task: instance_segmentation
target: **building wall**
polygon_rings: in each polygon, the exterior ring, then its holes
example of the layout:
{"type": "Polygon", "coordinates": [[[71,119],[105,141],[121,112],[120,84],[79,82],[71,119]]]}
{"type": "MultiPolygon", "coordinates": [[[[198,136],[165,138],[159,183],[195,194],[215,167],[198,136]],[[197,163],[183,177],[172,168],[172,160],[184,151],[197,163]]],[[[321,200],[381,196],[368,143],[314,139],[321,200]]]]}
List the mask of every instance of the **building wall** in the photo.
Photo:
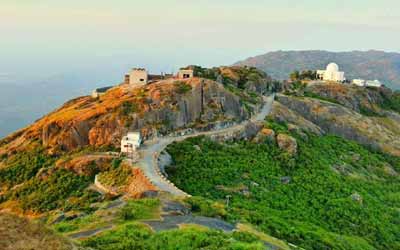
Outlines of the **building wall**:
{"type": "Polygon", "coordinates": [[[139,132],[131,132],[122,138],[121,143],[121,152],[124,153],[128,153],[134,151],[136,151],[140,146],[142,142],[141,135],[139,132]],[[130,145],[133,147],[128,147],[126,146],[130,145]],[[130,151],[131,150],[133,151],[130,151]]]}
{"type": "Polygon", "coordinates": [[[341,82],[345,80],[344,73],[345,72],[334,72],[330,71],[318,70],[317,73],[318,78],[319,78],[326,81],[334,81],[341,82]]]}
{"type": "Polygon", "coordinates": [[[355,79],[351,82],[355,85],[360,86],[365,86],[365,80],[361,79],[355,79]]]}
{"type": "Polygon", "coordinates": [[[178,78],[180,79],[184,79],[191,78],[195,75],[194,74],[193,70],[179,70],[178,74],[178,78]]]}
{"type": "Polygon", "coordinates": [[[373,80],[370,80],[366,81],[365,85],[369,87],[382,87],[382,83],[380,81],[376,80],[372,81],[373,80]]]}
{"type": "Polygon", "coordinates": [[[129,84],[136,85],[144,85],[148,83],[148,74],[146,70],[142,69],[133,69],[129,75],[129,84]]]}

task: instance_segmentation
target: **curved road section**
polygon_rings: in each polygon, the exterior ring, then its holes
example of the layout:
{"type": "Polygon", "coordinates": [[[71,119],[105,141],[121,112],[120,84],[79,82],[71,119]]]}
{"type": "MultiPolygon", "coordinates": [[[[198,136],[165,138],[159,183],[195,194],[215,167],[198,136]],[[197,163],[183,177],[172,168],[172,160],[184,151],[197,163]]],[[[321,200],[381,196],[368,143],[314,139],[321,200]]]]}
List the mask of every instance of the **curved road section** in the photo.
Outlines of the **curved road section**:
{"type": "Polygon", "coordinates": [[[181,196],[186,197],[190,195],[179,189],[163,175],[160,172],[158,164],[158,158],[160,153],[170,144],[174,142],[178,142],[192,137],[203,136],[201,135],[208,136],[230,134],[234,132],[243,130],[249,122],[254,122],[263,121],[268,114],[270,113],[275,95],[275,94],[268,96],[263,96],[264,104],[260,111],[249,120],[232,126],[230,127],[203,132],[196,132],[192,134],[181,136],[171,137],[173,136],[168,136],[151,140],[145,142],[142,148],[139,152],[141,156],[139,161],[135,165],[141,168],[146,176],[160,191],[164,191],[172,194],[176,196],[181,196]]]}

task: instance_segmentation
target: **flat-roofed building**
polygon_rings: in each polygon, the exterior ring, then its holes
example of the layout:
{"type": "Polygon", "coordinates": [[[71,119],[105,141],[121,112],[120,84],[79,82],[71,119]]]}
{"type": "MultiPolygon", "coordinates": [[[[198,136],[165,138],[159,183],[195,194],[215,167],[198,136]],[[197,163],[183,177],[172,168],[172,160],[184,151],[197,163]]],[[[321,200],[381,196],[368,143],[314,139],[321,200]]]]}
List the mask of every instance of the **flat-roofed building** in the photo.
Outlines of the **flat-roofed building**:
{"type": "Polygon", "coordinates": [[[180,79],[186,79],[193,78],[194,76],[194,70],[190,69],[182,69],[178,71],[177,77],[180,79]]]}
{"type": "MultiPolygon", "coordinates": [[[[147,70],[143,68],[133,68],[129,74],[129,84],[134,85],[146,85],[148,82],[149,78],[147,70]]],[[[127,80],[126,78],[125,81],[127,80]]]]}
{"type": "Polygon", "coordinates": [[[131,153],[137,151],[137,150],[140,146],[142,142],[141,132],[128,132],[127,135],[123,136],[122,140],[121,141],[121,152],[124,153],[131,153]]]}

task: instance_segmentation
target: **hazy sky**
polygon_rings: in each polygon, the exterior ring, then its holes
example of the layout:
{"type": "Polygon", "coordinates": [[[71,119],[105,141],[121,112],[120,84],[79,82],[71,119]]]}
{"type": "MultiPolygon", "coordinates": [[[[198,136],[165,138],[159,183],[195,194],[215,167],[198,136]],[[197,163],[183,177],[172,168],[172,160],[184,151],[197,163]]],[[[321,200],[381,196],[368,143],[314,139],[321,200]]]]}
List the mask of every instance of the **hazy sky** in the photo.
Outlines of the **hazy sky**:
{"type": "Polygon", "coordinates": [[[133,66],[143,66],[155,71],[169,71],[185,64],[199,64],[207,66],[229,64],[247,57],[275,50],[325,49],[335,51],[377,49],[389,51],[400,51],[400,0],[306,0],[302,1],[284,0],[275,1],[259,0],[115,0],[0,0],[0,76],[4,77],[10,74],[59,74],[77,71],[86,71],[92,74],[112,72],[116,75],[133,66]]]}

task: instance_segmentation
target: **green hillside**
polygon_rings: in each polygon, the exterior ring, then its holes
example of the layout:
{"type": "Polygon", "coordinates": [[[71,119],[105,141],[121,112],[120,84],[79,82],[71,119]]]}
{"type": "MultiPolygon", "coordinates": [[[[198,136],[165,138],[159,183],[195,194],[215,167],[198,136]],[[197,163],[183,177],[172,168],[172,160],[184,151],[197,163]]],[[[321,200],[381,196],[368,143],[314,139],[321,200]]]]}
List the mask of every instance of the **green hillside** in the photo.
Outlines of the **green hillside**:
{"type": "MultiPolygon", "coordinates": [[[[308,249],[400,249],[399,209],[400,205],[400,184],[398,175],[393,173],[400,171],[400,159],[371,151],[353,142],[334,136],[317,137],[310,135],[306,137],[291,133],[296,138],[299,147],[297,156],[292,157],[278,148],[274,142],[267,142],[260,144],[243,141],[228,143],[217,143],[204,138],[196,138],[172,145],[168,149],[175,162],[174,167],[169,169],[171,180],[179,187],[187,192],[199,197],[192,201],[200,213],[222,217],[229,221],[250,223],[266,233],[308,249]],[[214,212],[204,199],[226,203],[229,198],[229,204],[221,208],[224,212],[214,212]]],[[[269,126],[282,133],[288,133],[285,124],[272,123],[269,126]]]]}

